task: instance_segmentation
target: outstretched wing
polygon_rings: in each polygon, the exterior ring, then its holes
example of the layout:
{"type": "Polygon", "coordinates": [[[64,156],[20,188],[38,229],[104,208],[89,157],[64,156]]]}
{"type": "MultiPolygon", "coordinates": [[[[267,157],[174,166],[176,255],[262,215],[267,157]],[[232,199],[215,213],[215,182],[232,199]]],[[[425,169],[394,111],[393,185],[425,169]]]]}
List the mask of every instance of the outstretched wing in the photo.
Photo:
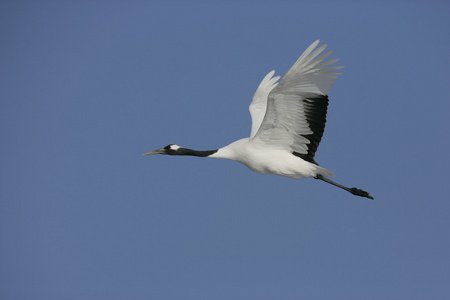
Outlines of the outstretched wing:
{"type": "Polygon", "coordinates": [[[268,95],[273,88],[277,85],[276,81],[281,77],[279,76],[273,77],[275,71],[271,71],[264,77],[257,89],[254,95],[251,103],[249,107],[249,111],[251,116],[252,122],[252,126],[251,131],[250,138],[254,136],[260,127],[266,112],[267,102],[268,95]]]}
{"type": "Polygon", "coordinates": [[[343,67],[329,65],[335,63],[340,59],[324,60],[332,54],[332,51],[319,55],[326,49],[326,44],[315,49],[320,41],[318,40],[309,46],[276,86],[269,92],[265,116],[258,131],[253,138],[254,143],[262,143],[266,147],[284,149],[289,151],[307,161],[315,163],[314,156],[323,134],[325,126],[328,101],[328,92],[339,73],[333,71],[343,67]]]}

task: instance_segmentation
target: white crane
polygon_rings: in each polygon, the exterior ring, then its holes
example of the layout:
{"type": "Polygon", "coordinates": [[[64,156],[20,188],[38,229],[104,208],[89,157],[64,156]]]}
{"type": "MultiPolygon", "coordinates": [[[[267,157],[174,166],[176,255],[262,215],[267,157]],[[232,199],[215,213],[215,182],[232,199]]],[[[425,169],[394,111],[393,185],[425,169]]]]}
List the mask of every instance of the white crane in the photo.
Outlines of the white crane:
{"type": "Polygon", "coordinates": [[[368,192],[355,188],[348,188],[328,179],[333,173],[328,170],[318,166],[314,159],[314,155],[321,140],[325,127],[328,102],[328,93],[336,77],[340,74],[334,71],[344,67],[331,65],[335,63],[340,59],[324,60],[331,55],[332,51],[319,55],[326,49],[326,44],[316,48],[319,43],[318,39],[308,47],[282,79],[278,82],[279,76],[273,77],[275,71],[269,72],[263,79],[255,93],[249,108],[252,120],[252,125],[250,137],[241,139],[219,149],[206,151],[198,151],[171,144],[163,148],[145,153],[143,155],[161,154],[170,155],[182,155],[228,159],[240,162],[255,172],[265,174],[277,175],[297,179],[310,177],[321,180],[341,188],[355,195],[372,199],[368,192]]]}

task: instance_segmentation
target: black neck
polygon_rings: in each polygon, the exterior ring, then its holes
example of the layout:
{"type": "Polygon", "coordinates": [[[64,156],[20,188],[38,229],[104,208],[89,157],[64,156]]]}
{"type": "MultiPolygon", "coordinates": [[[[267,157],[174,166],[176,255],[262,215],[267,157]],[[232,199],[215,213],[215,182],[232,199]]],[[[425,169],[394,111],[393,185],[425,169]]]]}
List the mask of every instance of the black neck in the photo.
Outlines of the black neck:
{"type": "Polygon", "coordinates": [[[218,150],[199,151],[186,148],[180,148],[175,151],[174,151],[173,155],[180,155],[191,156],[206,157],[211,155],[217,152],[218,150]]]}

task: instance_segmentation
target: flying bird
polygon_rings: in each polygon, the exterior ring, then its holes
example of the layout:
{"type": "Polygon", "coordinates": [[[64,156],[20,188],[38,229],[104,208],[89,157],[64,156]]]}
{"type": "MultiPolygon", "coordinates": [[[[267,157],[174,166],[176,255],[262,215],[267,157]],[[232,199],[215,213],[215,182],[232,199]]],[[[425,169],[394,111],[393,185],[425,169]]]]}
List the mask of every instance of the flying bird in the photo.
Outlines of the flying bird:
{"type": "Polygon", "coordinates": [[[318,46],[319,39],[308,47],[285,75],[278,81],[281,76],[274,76],[275,71],[269,72],[263,79],[256,91],[249,107],[252,123],[250,137],[238,140],[224,147],[215,150],[199,151],[185,148],[172,144],[160,149],[144,153],[143,155],[163,154],[168,155],[179,155],[218,158],[233,160],[243,164],[253,171],[258,173],[282,176],[295,179],[306,178],[314,178],[329,183],[345,190],[355,195],[373,199],[368,192],[357,188],[349,188],[332,181],[327,177],[334,176],[332,172],[319,166],[314,157],[324,132],[328,103],[328,93],[334,81],[340,73],[334,71],[344,67],[332,65],[340,59],[325,60],[331,55],[332,51],[322,54],[327,45],[318,46]]]}

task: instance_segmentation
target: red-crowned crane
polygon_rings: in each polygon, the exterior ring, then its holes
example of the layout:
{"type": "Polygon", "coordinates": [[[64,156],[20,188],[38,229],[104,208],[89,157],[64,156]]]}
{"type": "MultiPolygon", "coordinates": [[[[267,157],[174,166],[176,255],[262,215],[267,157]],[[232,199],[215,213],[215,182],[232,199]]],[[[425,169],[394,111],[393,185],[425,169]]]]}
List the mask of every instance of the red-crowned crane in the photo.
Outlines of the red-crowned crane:
{"type": "Polygon", "coordinates": [[[252,120],[252,125],[250,137],[241,139],[219,149],[206,151],[198,151],[171,144],[163,148],[145,153],[144,155],[160,154],[171,155],[183,155],[227,159],[239,162],[258,173],[282,176],[297,179],[310,177],[321,180],[341,188],[355,195],[372,199],[368,192],[355,188],[348,188],[328,179],[333,173],[319,166],[314,159],[315,153],[321,140],[325,127],[328,102],[328,92],[339,73],[334,71],[344,67],[331,65],[335,63],[340,59],[325,60],[333,53],[331,51],[321,54],[327,46],[326,44],[316,48],[319,43],[318,39],[307,48],[287,73],[277,83],[279,76],[273,77],[275,71],[269,72],[263,79],[255,93],[249,108],[252,120]]]}

